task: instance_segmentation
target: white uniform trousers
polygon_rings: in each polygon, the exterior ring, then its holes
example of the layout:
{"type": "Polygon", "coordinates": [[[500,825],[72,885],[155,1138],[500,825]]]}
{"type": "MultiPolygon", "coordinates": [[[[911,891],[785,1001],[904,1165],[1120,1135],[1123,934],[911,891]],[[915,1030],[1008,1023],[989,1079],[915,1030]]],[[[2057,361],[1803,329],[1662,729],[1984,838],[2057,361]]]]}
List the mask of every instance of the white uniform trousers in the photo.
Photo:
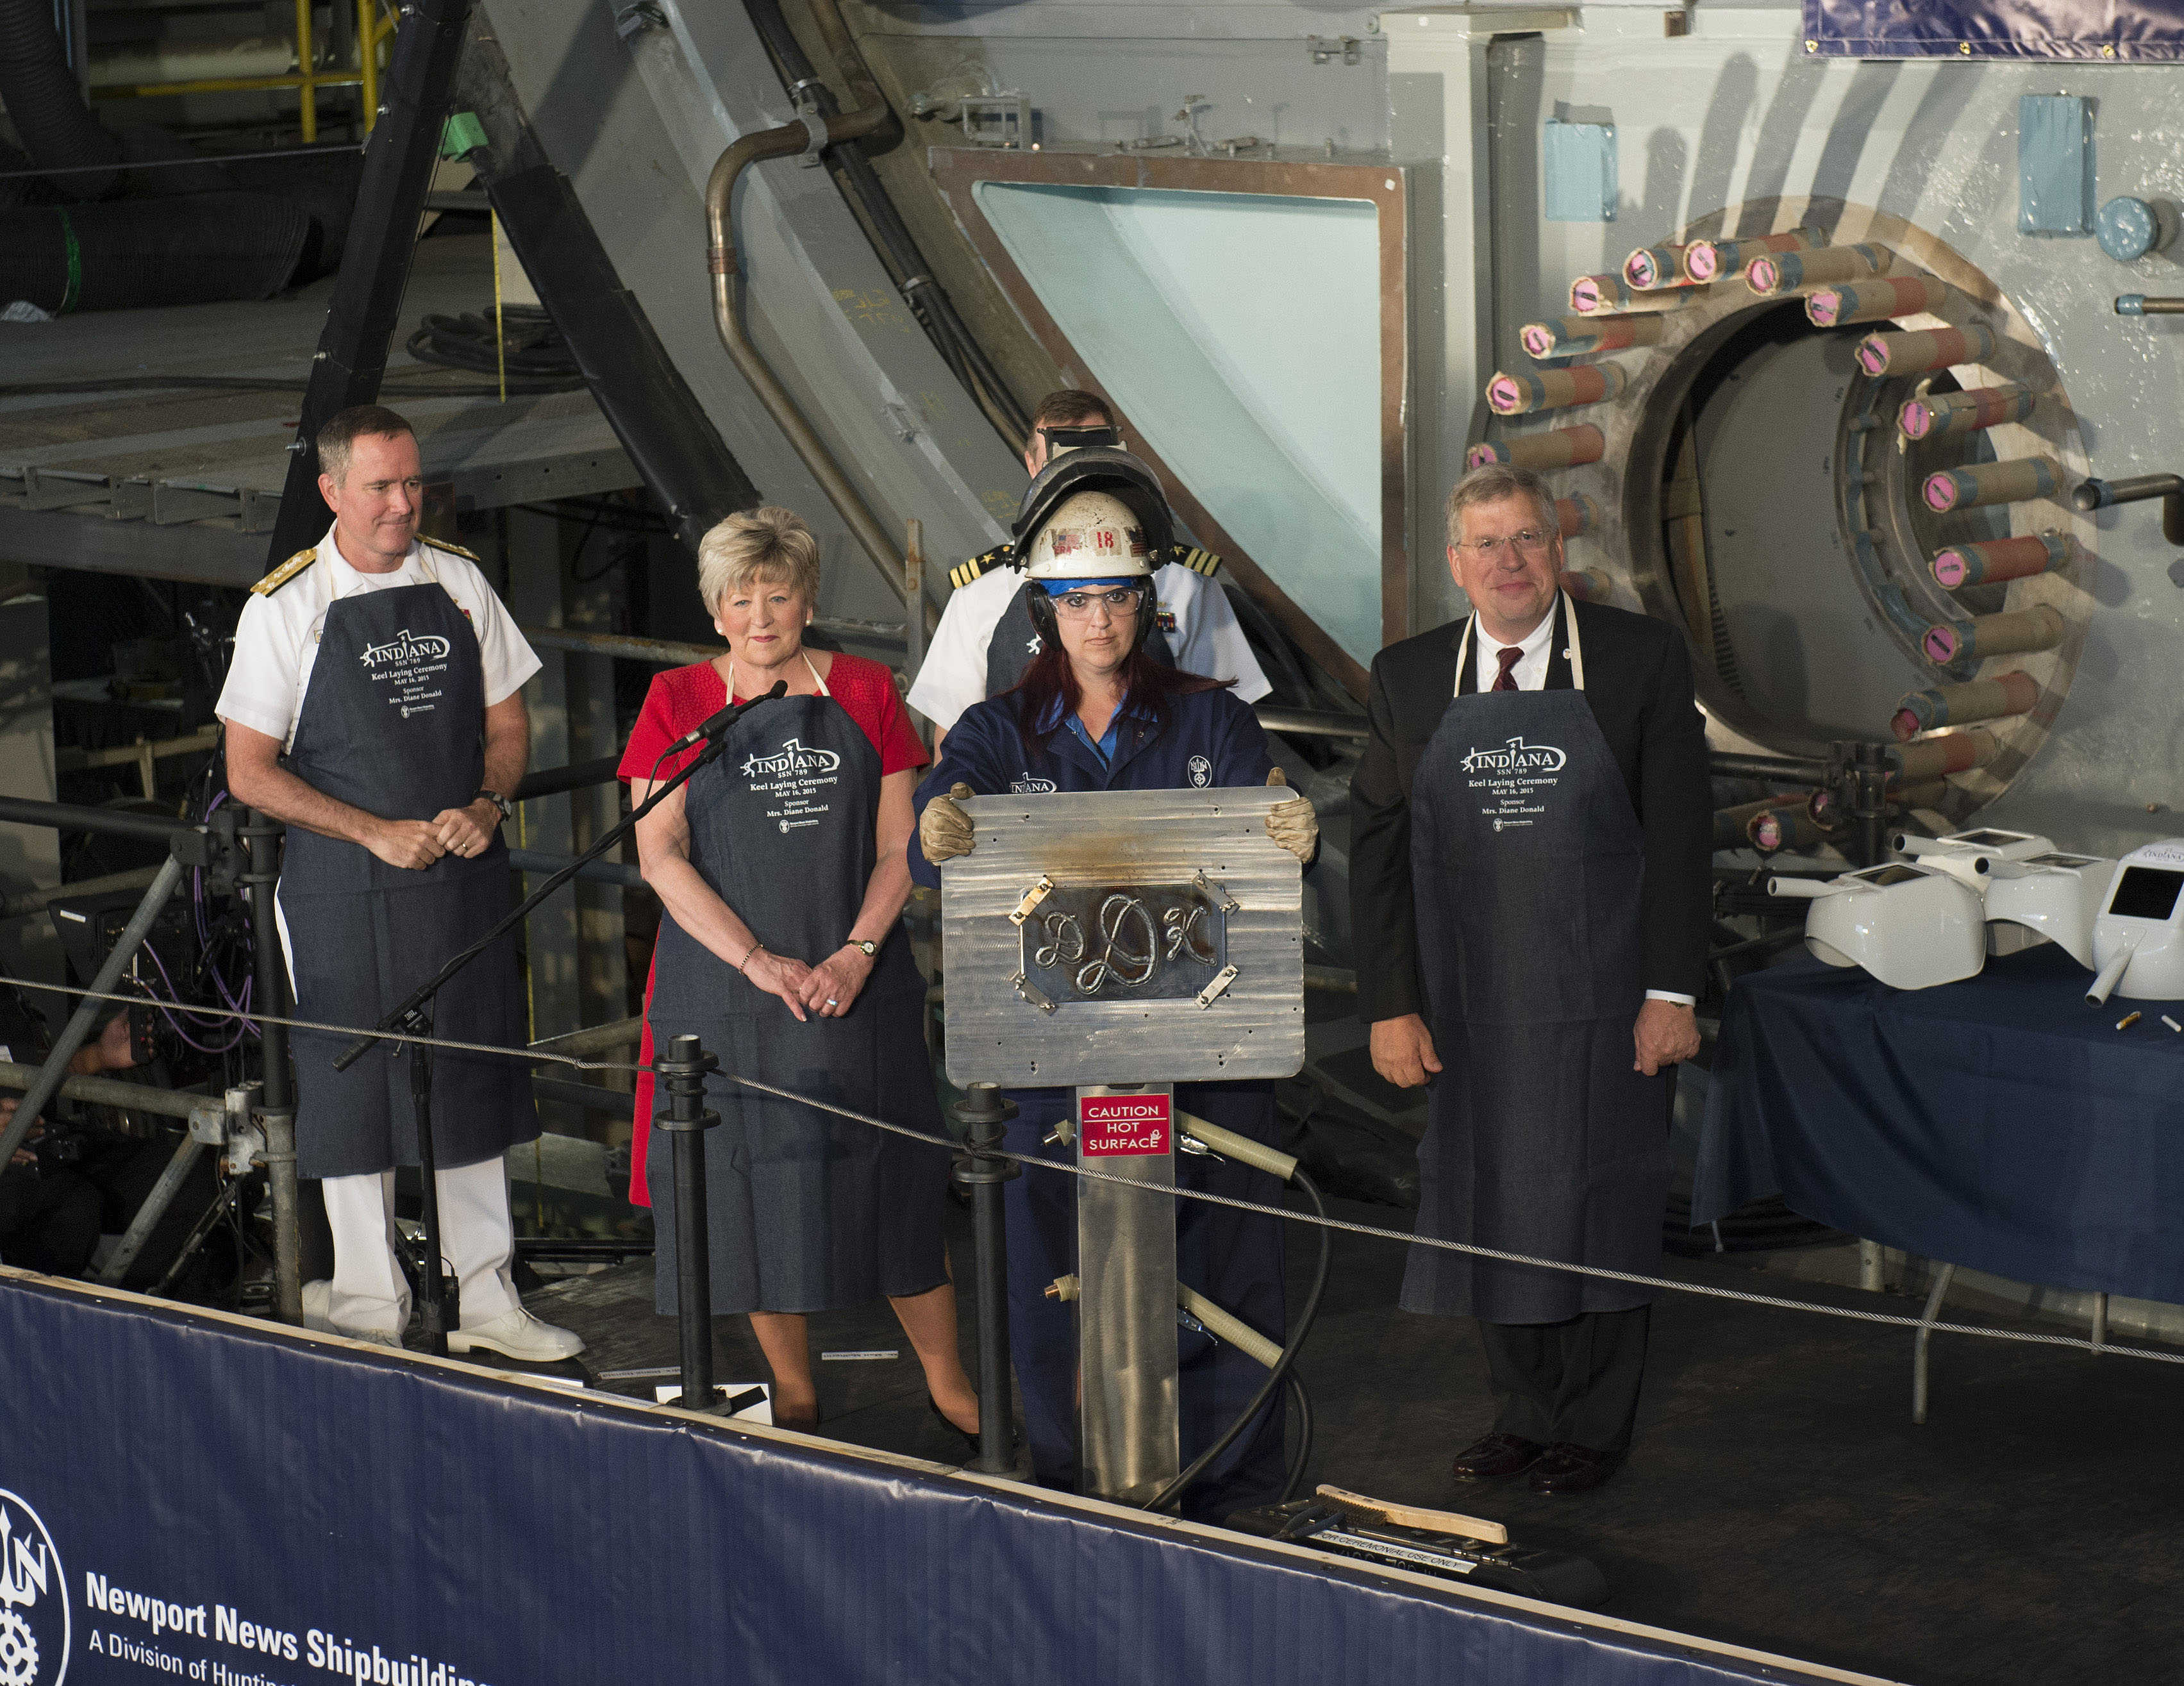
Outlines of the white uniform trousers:
{"type": "MultiPolygon", "coordinates": [[[[336,1255],[327,1318],[339,1331],[399,1335],[410,1320],[410,1294],[395,1255],[394,1171],[325,1178],[321,1184],[336,1255]]],[[[509,1268],[514,1255],[514,1232],[502,1156],[462,1166],[437,1171],[443,1259],[459,1282],[460,1327],[471,1328],[492,1321],[521,1304],[509,1268]]]]}

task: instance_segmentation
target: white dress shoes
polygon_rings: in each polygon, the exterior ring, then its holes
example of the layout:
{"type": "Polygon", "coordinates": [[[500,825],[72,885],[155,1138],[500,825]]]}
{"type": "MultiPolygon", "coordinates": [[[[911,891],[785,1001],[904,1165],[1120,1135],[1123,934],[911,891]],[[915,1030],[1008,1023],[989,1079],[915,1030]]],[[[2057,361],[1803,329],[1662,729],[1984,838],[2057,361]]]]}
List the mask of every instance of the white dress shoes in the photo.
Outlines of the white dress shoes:
{"type": "Polygon", "coordinates": [[[574,1357],[585,1350],[585,1343],[573,1333],[539,1320],[519,1306],[483,1323],[449,1332],[447,1337],[449,1352],[460,1354],[479,1347],[518,1360],[543,1363],[574,1357]]]}
{"type": "Polygon", "coordinates": [[[334,1325],[329,1316],[332,1285],[326,1279],[306,1282],[301,1289],[304,1327],[311,1330],[339,1335],[352,1339],[399,1349],[403,1345],[398,1335],[382,1331],[348,1329],[334,1325]]]}

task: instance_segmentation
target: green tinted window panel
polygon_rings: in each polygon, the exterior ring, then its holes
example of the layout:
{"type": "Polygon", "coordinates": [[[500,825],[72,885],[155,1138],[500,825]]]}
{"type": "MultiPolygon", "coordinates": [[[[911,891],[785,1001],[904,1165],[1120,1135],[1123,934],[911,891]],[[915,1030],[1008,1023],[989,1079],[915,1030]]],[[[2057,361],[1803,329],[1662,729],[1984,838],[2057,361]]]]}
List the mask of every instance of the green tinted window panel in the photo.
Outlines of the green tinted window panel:
{"type": "Polygon", "coordinates": [[[1153,448],[1276,584],[1362,664],[1381,645],[1381,337],[1378,209],[1370,201],[986,181],[975,188],[980,209],[1084,365],[1153,448]]]}

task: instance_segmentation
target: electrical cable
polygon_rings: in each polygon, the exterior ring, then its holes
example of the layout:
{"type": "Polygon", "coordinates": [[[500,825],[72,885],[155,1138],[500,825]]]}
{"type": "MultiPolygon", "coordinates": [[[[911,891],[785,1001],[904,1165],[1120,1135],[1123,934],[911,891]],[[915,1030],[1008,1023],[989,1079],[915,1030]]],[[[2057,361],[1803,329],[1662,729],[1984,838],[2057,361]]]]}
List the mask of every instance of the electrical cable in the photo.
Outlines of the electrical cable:
{"type": "Polygon", "coordinates": [[[1313,1445],[1314,1425],[1309,1396],[1301,1377],[1293,1368],[1285,1378],[1298,1417],[1298,1428],[1294,1451],[1279,1500],[1283,1504],[1291,1501],[1301,1489],[1306,1475],[1313,1445]]]}
{"type": "MultiPolygon", "coordinates": [[[[1950,1333],[2184,1366],[2184,1350],[2169,1351],[2029,1331],[1995,1328],[1838,1306],[1531,1255],[1327,1216],[1305,1213],[1267,1204],[1178,1186],[1162,1191],[1171,1197],[1271,1216],[1282,1221],[1548,1271],[1658,1288],[1674,1293],[1933,1333],[1950,1333]]],[[[257,1015],[262,1023],[490,1055],[533,1064],[554,1064],[580,1071],[656,1074],[656,1066],[631,1061],[589,1060],[535,1047],[506,1047],[366,1027],[338,1025],[267,1014],[257,1015]]],[[[963,1144],[950,1137],[938,1137],[729,1071],[715,1074],[738,1085],[953,1153],[963,1151],[963,1144]]],[[[1144,1193],[1147,1185],[1137,1180],[1036,1155],[996,1149],[980,1150],[982,1155],[1144,1193]]],[[[0,985],[128,1004],[142,998],[0,974],[0,985]]],[[[197,1010],[209,1016],[242,1018],[239,1011],[206,1008],[197,1010]]]]}
{"type": "MultiPolygon", "coordinates": [[[[1150,1511],[1163,1511],[1178,1500],[1258,1417],[1279,1394],[1316,1319],[1329,1273],[1331,1254],[1330,1232],[1323,1227],[1319,1232],[1319,1252],[1312,1284],[1298,1320],[1296,1330],[1257,1392],[1221,1435],[1144,1506],[1150,1511]]],[[[1325,1208],[1318,1188],[1301,1166],[1292,1171],[1289,1181],[1306,1194],[1321,1221],[1326,1220],[1325,1208]]]]}
{"type": "Polygon", "coordinates": [[[405,343],[408,353],[420,361],[500,376],[504,354],[508,372],[536,379],[582,382],[582,374],[574,353],[549,312],[538,306],[503,303],[499,308],[503,326],[497,334],[492,314],[426,314],[405,343]]]}

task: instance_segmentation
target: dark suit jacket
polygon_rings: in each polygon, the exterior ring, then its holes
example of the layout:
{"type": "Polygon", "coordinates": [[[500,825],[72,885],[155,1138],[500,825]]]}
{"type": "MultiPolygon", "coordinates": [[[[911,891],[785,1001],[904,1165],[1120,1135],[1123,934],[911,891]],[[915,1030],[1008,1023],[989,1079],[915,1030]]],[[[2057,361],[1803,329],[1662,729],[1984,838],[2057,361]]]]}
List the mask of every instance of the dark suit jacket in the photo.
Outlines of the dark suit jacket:
{"type": "MultiPolygon", "coordinates": [[[[1575,604],[1585,657],[1587,701],[1629,790],[1646,839],[1641,933],[1644,988],[1697,996],[1702,993],[1711,902],[1712,799],[1708,750],[1682,638],[1664,622],[1609,607],[1575,604]]],[[[1411,867],[1410,791],[1416,768],[1454,693],[1462,620],[1383,648],[1373,663],[1369,697],[1370,740],[1352,782],[1351,869],[1353,935],[1361,1016],[1368,1023],[1423,1011],[1411,867]]],[[[1557,620],[1545,687],[1571,688],[1566,628],[1557,620]]],[[[1475,668],[1466,661],[1462,690],[1475,691],[1475,668]]]]}

